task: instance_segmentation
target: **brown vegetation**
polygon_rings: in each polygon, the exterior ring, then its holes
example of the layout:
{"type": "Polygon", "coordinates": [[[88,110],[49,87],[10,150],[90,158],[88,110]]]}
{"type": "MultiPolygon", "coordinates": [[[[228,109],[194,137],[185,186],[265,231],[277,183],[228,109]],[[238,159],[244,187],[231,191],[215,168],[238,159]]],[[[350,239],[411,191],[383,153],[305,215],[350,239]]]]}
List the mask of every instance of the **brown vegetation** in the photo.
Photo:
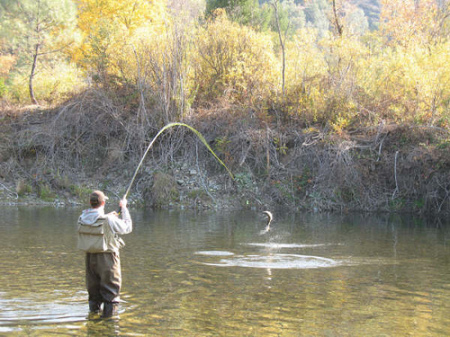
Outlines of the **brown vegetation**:
{"type": "MultiPolygon", "coordinates": [[[[153,148],[137,178],[130,197],[135,202],[160,207],[181,204],[188,206],[230,204],[234,206],[255,207],[278,205],[293,209],[343,211],[408,211],[431,214],[447,214],[450,210],[450,159],[447,153],[450,144],[447,131],[434,127],[401,126],[380,124],[376,127],[349,131],[338,136],[326,126],[304,128],[296,124],[277,126],[275,115],[258,116],[233,106],[220,107],[220,114],[213,110],[191,117],[184,121],[202,133],[211,146],[235,175],[234,182],[192,133],[182,128],[169,129],[153,148]],[[194,170],[197,176],[188,178],[194,170]],[[203,191],[201,199],[196,195],[203,191]]],[[[84,197],[90,187],[99,187],[111,191],[119,196],[127,186],[130,178],[146,147],[162,125],[139,124],[138,117],[130,114],[103,90],[91,90],[79,95],[57,109],[46,111],[32,109],[14,113],[4,111],[1,117],[1,179],[6,182],[15,182],[20,197],[32,192],[45,199],[60,197],[84,197]]]]}

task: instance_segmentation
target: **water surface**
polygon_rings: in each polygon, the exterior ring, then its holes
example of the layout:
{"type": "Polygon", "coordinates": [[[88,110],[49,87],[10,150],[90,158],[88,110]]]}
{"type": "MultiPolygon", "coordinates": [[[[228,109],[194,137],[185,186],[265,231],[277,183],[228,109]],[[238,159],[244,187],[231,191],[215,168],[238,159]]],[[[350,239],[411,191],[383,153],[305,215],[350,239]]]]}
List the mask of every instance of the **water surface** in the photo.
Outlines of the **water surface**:
{"type": "Polygon", "coordinates": [[[123,279],[122,300],[119,319],[107,321],[87,318],[87,294],[84,287],[84,254],[76,250],[76,220],[81,210],[70,208],[1,207],[0,286],[0,335],[17,336],[47,336],[51,335],[80,336],[408,336],[435,336],[450,335],[450,313],[449,227],[444,224],[425,223],[417,219],[388,216],[353,216],[288,214],[274,212],[275,218],[270,232],[264,235],[258,234],[265,226],[265,217],[259,212],[219,212],[131,211],[135,225],[134,232],[124,237],[127,245],[121,252],[123,279]]]}

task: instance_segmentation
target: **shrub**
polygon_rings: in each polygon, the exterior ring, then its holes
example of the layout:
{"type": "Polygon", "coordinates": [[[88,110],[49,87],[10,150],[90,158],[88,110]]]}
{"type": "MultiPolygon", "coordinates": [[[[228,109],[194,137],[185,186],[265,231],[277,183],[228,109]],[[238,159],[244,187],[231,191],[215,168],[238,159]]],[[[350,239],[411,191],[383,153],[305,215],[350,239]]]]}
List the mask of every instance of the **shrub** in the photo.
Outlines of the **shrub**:
{"type": "MultiPolygon", "coordinates": [[[[55,65],[44,67],[35,75],[33,83],[34,85],[34,92],[37,100],[40,102],[56,103],[61,102],[71,96],[71,94],[81,91],[85,86],[82,72],[72,64],[62,63],[57,63],[55,65]]],[[[21,73],[16,72],[12,77],[12,81],[9,90],[14,98],[20,103],[29,102],[29,86],[28,88],[29,75],[27,72],[21,73]]]]}
{"type": "Polygon", "coordinates": [[[217,16],[201,29],[197,38],[196,53],[193,57],[193,64],[195,68],[194,81],[199,87],[198,91],[199,99],[217,98],[225,96],[243,102],[266,97],[278,86],[277,72],[279,64],[274,54],[270,35],[257,32],[251,28],[229,21],[224,11],[217,11],[217,16]]]}
{"type": "Polygon", "coordinates": [[[24,179],[20,179],[17,183],[16,187],[16,191],[19,196],[23,196],[29,193],[31,193],[32,189],[31,187],[24,179]]]}
{"type": "Polygon", "coordinates": [[[161,207],[175,201],[179,201],[179,192],[177,188],[177,184],[175,178],[167,174],[161,172],[157,172],[154,176],[154,181],[153,186],[151,192],[152,198],[152,202],[153,206],[157,207],[161,207]]]}

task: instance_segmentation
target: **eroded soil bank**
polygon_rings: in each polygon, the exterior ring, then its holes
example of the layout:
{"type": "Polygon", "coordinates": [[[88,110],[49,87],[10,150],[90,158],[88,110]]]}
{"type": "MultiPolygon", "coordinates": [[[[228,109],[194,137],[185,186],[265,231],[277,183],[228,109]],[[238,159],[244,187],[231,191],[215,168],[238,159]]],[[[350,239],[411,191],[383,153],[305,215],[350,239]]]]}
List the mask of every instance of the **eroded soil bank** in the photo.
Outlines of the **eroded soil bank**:
{"type": "MultiPolygon", "coordinates": [[[[396,211],[438,215],[450,214],[450,177],[449,134],[445,129],[404,125],[395,125],[382,121],[375,126],[358,126],[340,135],[333,134],[326,126],[314,125],[305,126],[291,121],[279,121],[274,117],[258,115],[248,111],[211,111],[191,115],[180,119],[198,130],[234,174],[233,180],[192,131],[182,127],[171,128],[160,137],[149,153],[132,187],[129,199],[135,206],[197,208],[263,208],[281,206],[294,210],[321,211],[396,211]]],[[[78,97],[51,111],[35,107],[18,110],[2,110],[0,117],[0,200],[2,204],[45,203],[61,205],[84,204],[91,189],[101,188],[117,199],[123,195],[146,148],[155,135],[168,121],[153,119],[118,108],[110,101],[92,94],[78,97]]]]}

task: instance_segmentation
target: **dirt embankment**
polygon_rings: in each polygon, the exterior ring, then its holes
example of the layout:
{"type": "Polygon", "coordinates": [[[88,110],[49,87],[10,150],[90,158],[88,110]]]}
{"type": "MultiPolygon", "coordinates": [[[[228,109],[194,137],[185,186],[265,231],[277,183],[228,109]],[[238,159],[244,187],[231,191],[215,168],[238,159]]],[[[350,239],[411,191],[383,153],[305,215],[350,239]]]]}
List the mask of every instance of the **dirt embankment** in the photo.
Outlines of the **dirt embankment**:
{"type": "MultiPolygon", "coordinates": [[[[450,213],[450,177],[449,134],[445,129],[380,124],[373,127],[359,128],[338,136],[327,131],[327,126],[303,127],[292,123],[282,125],[269,118],[254,115],[250,112],[213,111],[191,116],[182,121],[199,130],[217,154],[234,173],[233,180],[190,130],[180,127],[171,128],[155,143],[137,177],[129,196],[130,202],[138,206],[166,207],[229,208],[251,207],[260,208],[282,206],[297,210],[332,211],[395,211],[442,215],[450,213]]],[[[72,204],[83,203],[92,189],[99,188],[118,198],[123,194],[148,144],[165,123],[117,108],[111,100],[94,93],[75,99],[54,110],[41,110],[36,107],[13,111],[2,111],[0,118],[0,202],[5,203],[31,203],[72,204]]]]}

